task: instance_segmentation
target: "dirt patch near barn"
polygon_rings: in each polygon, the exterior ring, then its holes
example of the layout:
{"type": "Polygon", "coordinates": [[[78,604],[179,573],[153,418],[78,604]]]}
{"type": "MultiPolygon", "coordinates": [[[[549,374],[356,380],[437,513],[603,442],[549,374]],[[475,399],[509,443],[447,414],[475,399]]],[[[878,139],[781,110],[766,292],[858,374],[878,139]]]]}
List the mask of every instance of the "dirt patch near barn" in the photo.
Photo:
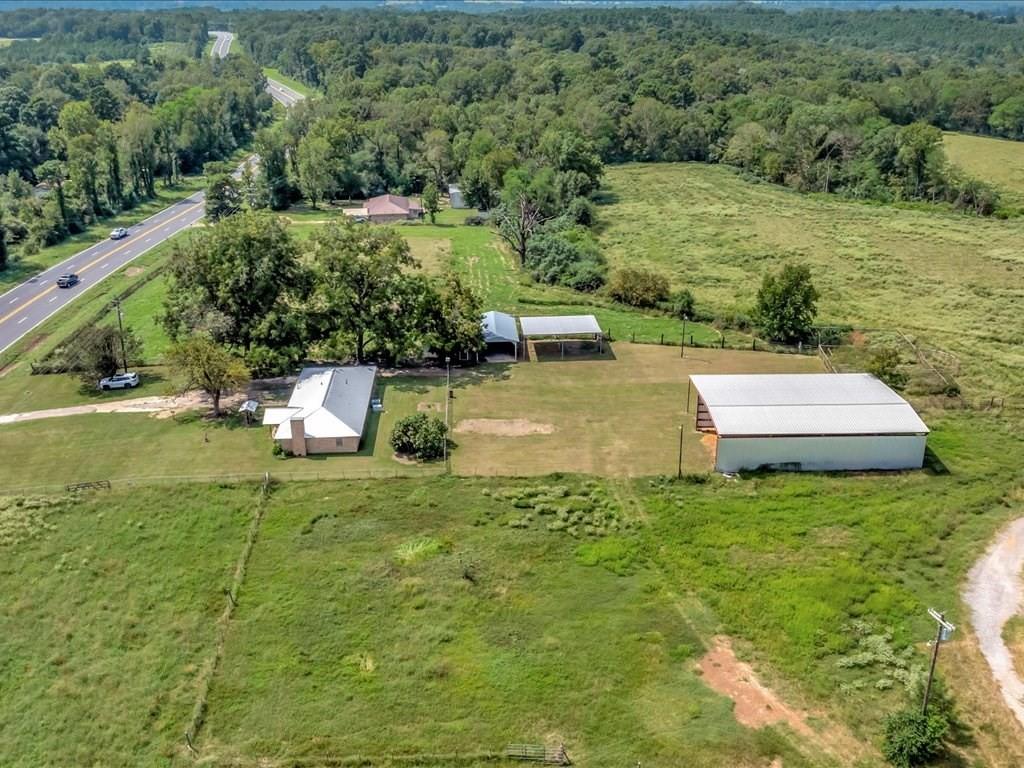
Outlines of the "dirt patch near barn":
{"type": "Polygon", "coordinates": [[[482,419],[467,419],[459,421],[455,427],[454,432],[506,437],[518,437],[541,434],[545,435],[555,433],[555,428],[553,424],[533,422],[526,419],[482,419]]]}
{"type": "Polygon", "coordinates": [[[739,723],[750,728],[759,728],[778,723],[784,723],[803,736],[813,736],[814,732],[807,724],[805,714],[790,708],[772,691],[761,683],[753,670],[748,664],[737,659],[728,638],[716,637],[712,648],[698,663],[704,682],[715,691],[730,698],[735,703],[734,716],[739,723]]]}
{"type": "MultiPolygon", "coordinates": [[[[715,637],[713,647],[697,662],[703,681],[715,691],[734,701],[734,716],[741,725],[755,729],[780,724],[787,726],[814,750],[824,751],[844,765],[850,765],[865,754],[865,747],[842,726],[826,722],[818,731],[808,724],[809,713],[792,707],[761,682],[751,666],[736,657],[729,637],[715,637]]],[[[816,721],[824,722],[820,713],[813,713],[816,721]]]]}

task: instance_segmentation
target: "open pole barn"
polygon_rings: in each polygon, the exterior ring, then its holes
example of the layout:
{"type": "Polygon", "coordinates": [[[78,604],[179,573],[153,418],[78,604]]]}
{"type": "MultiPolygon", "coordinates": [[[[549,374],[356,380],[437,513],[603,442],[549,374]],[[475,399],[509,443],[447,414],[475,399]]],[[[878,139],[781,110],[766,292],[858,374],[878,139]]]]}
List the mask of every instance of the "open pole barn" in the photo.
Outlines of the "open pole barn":
{"type": "Polygon", "coordinates": [[[565,344],[569,342],[592,341],[596,343],[600,354],[604,352],[603,343],[604,335],[595,315],[576,315],[572,316],[547,316],[519,317],[525,349],[529,342],[555,342],[559,343],[560,357],[565,358],[565,344]]]}

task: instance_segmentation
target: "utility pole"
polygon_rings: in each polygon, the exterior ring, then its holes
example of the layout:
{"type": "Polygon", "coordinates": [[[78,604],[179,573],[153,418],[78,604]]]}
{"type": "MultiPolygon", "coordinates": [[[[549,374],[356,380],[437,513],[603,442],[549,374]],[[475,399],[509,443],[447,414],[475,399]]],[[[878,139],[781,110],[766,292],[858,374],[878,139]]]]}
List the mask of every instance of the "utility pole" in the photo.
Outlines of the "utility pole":
{"type": "Polygon", "coordinates": [[[683,449],[684,429],[684,425],[679,425],[679,445],[678,456],[677,475],[677,479],[681,479],[682,475],[683,459],[683,449]]]}
{"type": "Polygon", "coordinates": [[[127,374],[128,372],[126,346],[124,332],[122,312],[120,299],[115,299],[114,304],[117,313],[119,329],[119,335],[122,354],[123,372],[127,374]]]}
{"type": "Polygon", "coordinates": [[[930,697],[940,644],[950,638],[956,626],[945,620],[944,614],[939,612],[934,609],[928,608],[928,614],[937,622],[937,632],[933,644],[932,654],[927,682],[924,697],[922,709],[922,716],[926,715],[930,697]]]}
{"type": "Polygon", "coordinates": [[[447,450],[449,419],[449,408],[451,396],[450,371],[450,367],[451,357],[446,355],[445,359],[446,367],[446,380],[445,403],[445,422],[446,430],[444,438],[443,453],[445,472],[449,472],[447,450]]]}

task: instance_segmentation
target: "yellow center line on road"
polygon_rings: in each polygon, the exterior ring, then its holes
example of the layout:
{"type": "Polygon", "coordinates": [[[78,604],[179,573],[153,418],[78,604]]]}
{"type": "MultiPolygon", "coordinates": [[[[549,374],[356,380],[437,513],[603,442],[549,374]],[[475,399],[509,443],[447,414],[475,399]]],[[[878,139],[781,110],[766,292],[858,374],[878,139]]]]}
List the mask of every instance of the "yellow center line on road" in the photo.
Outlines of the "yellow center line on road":
{"type": "MultiPolygon", "coordinates": [[[[0,317],[0,324],[4,323],[36,302],[57,289],[56,284],[51,286],[22,304],[16,309],[0,317]]],[[[136,240],[130,239],[129,241],[111,251],[100,256],[84,266],[78,271],[81,273],[130,246],[136,244],[136,240]]],[[[193,205],[171,218],[157,225],[163,227],[183,217],[205,203],[201,202],[193,205]]]]}

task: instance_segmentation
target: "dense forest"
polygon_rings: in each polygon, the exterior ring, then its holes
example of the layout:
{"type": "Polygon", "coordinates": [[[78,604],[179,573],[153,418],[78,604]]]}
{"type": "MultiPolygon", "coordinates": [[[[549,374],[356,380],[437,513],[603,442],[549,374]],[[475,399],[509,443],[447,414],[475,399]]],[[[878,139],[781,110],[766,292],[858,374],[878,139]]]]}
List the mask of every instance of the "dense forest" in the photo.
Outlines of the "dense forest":
{"type": "Polygon", "coordinates": [[[187,43],[194,58],[200,58],[207,42],[208,13],[184,11],[173,13],[106,13],[89,10],[61,9],[20,9],[0,13],[0,37],[11,39],[9,46],[0,48],[0,61],[47,63],[82,62],[90,59],[109,60],[121,59],[144,60],[148,58],[149,44],[165,42],[187,43]]]}
{"type": "MultiPolygon", "coordinates": [[[[333,125],[336,185],[343,194],[420,190],[432,165],[448,178],[489,176],[497,182],[500,175],[485,169],[539,158],[545,135],[555,131],[587,141],[604,162],[692,160],[733,163],[760,177],[804,190],[834,192],[861,199],[945,201],[970,212],[990,215],[999,205],[994,190],[949,168],[942,153],[940,128],[1024,138],[1024,75],[1018,65],[974,64],[956,52],[968,42],[997,45],[990,28],[1018,29],[961,13],[881,14],[879,30],[904,24],[904,17],[950,19],[967,29],[955,39],[932,34],[928,53],[915,56],[798,40],[804,15],[720,9],[700,11],[641,8],[483,15],[319,12],[239,17],[236,24],[242,46],[261,64],[273,66],[325,92],[326,98],[292,121],[291,141],[333,125]],[[734,29],[744,20],[753,28],[762,17],[773,26],[773,35],[734,29]]],[[[491,183],[473,201],[486,208],[491,183]]],[[[815,17],[843,19],[843,13],[819,11],[815,17]]]]}
{"type": "Polygon", "coordinates": [[[271,100],[264,92],[265,79],[251,60],[237,57],[223,62],[211,62],[205,57],[198,60],[154,61],[145,58],[125,64],[117,62],[79,66],[8,61],[0,64],[0,225],[8,244],[22,244],[23,253],[57,242],[101,217],[127,209],[155,195],[157,182],[172,186],[181,174],[199,172],[207,161],[227,158],[269,120],[271,100]]]}
{"type": "Polygon", "coordinates": [[[20,38],[0,51],[0,205],[8,241],[39,247],[153,194],[153,183],[222,159],[252,136],[263,160],[259,189],[236,190],[220,175],[226,196],[281,209],[300,196],[312,202],[390,192],[423,194],[459,180],[473,205],[493,212],[506,240],[538,278],[588,288],[600,283],[600,257],[586,233],[604,164],[631,161],[695,161],[728,163],[753,176],[798,189],[886,202],[917,201],[947,204],[969,213],[1011,215],[990,186],[951,167],[942,150],[941,129],[1024,139],[1024,76],[1019,19],[949,11],[847,12],[821,9],[795,13],[726,7],[683,10],[662,8],[547,10],[486,14],[321,11],[223,14],[210,10],[145,13],[60,10],[0,12],[0,36],[20,38]],[[323,94],[291,111],[284,122],[255,133],[270,120],[259,66],[274,66],[323,94]],[[204,60],[208,27],[231,25],[245,54],[221,63],[204,60]],[[527,240],[557,226],[564,237],[536,240],[551,252],[531,261],[527,240]],[[186,59],[151,57],[151,46],[170,42],[186,50],[186,59]],[[56,191],[45,199],[32,193],[40,182],[56,191]]]}

